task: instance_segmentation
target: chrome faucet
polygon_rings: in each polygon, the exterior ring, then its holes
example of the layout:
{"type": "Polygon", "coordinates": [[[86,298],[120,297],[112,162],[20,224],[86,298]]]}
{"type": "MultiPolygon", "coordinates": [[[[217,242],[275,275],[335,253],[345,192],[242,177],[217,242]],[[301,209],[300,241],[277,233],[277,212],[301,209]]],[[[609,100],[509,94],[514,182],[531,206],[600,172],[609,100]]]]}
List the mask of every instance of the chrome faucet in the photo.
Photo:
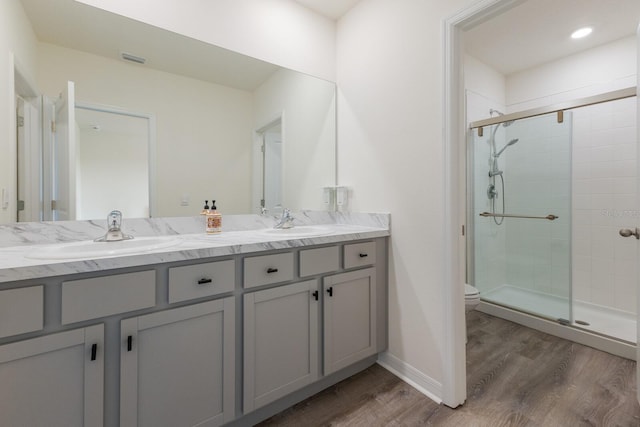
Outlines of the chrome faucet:
{"type": "Polygon", "coordinates": [[[286,229],[293,228],[294,226],[293,222],[295,219],[292,215],[291,217],[291,212],[289,209],[285,208],[282,213],[282,215],[279,220],[277,224],[274,227],[274,229],[286,229]]]}
{"type": "Polygon", "coordinates": [[[122,213],[118,210],[114,210],[109,213],[107,220],[107,224],[108,230],[105,235],[101,237],[94,240],[94,241],[99,242],[109,242],[126,240],[133,239],[133,236],[125,234],[121,229],[122,223],[122,213]]]}

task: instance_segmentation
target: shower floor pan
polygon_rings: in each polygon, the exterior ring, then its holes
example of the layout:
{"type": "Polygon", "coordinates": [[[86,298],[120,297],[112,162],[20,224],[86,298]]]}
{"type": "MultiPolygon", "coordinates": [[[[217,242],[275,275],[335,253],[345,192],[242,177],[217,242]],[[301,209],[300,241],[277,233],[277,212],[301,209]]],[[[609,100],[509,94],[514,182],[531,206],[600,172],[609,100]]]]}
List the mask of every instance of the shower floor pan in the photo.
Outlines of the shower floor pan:
{"type": "MultiPolygon", "coordinates": [[[[573,301],[573,326],[589,331],[632,343],[637,342],[636,319],[635,314],[622,311],[581,301],[573,301]]],[[[508,285],[503,286],[481,294],[483,300],[549,318],[568,317],[567,309],[568,299],[552,295],[536,292],[508,285]]]]}

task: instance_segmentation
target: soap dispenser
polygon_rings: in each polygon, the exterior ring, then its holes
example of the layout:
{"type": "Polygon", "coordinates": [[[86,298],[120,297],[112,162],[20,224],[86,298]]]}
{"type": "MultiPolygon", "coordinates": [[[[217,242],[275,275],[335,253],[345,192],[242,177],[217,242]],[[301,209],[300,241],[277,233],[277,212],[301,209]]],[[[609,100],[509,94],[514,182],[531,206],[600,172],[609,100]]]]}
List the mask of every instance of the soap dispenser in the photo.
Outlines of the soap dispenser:
{"type": "Polygon", "coordinates": [[[206,233],[211,234],[220,233],[222,230],[222,215],[218,212],[215,204],[215,200],[212,200],[211,208],[206,215],[206,233]]]}
{"type": "Polygon", "coordinates": [[[201,215],[205,215],[209,212],[210,208],[208,204],[208,200],[205,200],[205,203],[203,208],[200,214],[201,215]]]}

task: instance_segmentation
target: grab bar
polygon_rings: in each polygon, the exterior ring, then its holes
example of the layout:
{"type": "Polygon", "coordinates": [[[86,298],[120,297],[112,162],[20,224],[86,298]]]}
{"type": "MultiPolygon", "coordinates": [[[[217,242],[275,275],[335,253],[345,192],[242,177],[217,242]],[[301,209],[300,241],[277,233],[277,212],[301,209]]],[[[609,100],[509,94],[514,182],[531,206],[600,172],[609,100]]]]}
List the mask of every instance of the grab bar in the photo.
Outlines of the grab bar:
{"type": "Polygon", "coordinates": [[[552,221],[559,218],[558,216],[551,214],[544,216],[528,216],[524,215],[504,214],[496,214],[488,212],[483,212],[478,215],[484,217],[491,217],[514,218],[537,219],[551,220],[552,221]]]}

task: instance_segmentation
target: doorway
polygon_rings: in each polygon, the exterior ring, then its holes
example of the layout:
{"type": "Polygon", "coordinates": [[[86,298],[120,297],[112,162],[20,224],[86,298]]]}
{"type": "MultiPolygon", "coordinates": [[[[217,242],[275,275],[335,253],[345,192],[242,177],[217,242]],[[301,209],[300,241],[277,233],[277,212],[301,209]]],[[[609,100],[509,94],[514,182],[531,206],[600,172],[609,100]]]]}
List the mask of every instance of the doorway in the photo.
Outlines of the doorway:
{"type": "Polygon", "coordinates": [[[284,141],[282,127],[282,118],[279,117],[257,131],[260,154],[261,178],[260,201],[259,201],[261,212],[269,212],[276,213],[283,208],[283,169],[284,141]]]}

